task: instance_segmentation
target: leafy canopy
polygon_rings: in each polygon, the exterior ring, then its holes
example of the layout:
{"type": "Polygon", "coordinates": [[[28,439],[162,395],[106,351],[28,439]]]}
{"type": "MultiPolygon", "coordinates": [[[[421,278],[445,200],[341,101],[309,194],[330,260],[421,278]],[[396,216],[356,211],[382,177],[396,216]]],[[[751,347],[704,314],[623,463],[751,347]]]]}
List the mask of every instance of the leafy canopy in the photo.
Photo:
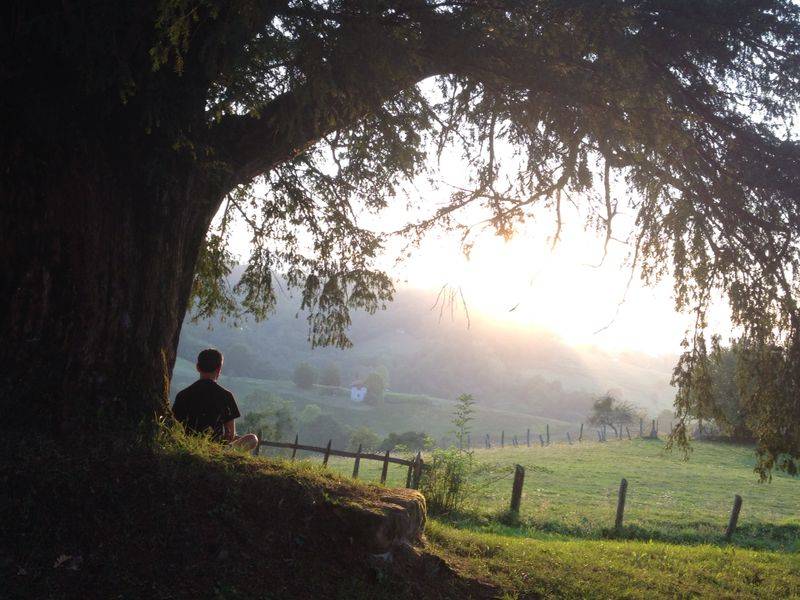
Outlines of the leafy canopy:
{"type": "MultiPolygon", "coordinates": [[[[194,304],[197,314],[246,311],[263,318],[274,308],[279,276],[300,293],[312,343],[346,346],[350,309],[376,310],[392,297],[391,279],[374,265],[386,239],[358,224],[360,211],[379,212],[418,176],[432,173],[442,151],[458,151],[470,169],[468,187],[454,191],[445,206],[431,207],[410,195],[406,200],[429,209],[427,216],[400,231],[411,244],[436,225],[460,230],[468,252],[478,229],[485,226],[508,238],[539,208],[552,211],[554,242],[558,242],[563,201],[582,206],[589,226],[613,240],[615,217],[622,201],[637,214],[629,260],[647,283],[674,276],[676,306],[697,316],[675,374],[678,419],[685,419],[705,387],[698,366],[708,359],[704,333],[710,297],[726,296],[743,343],[754,348],[752,403],[759,407],[753,425],[766,470],[776,465],[795,472],[800,446],[800,326],[797,304],[800,154],[792,129],[800,92],[800,10],[790,0],[458,0],[296,0],[224,3],[213,0],[164,0],[159,10],[151,53],[154,81],[180,84],[205,101],[201,118],[170,131],[175,143],[192,149],[219,176],[224,213],[200,259],[194,304]],[[234,218],[250,227],[253,251],[235,288],[226,289],[233,258],[227,245],[234,218]],[[469,206],[482,215],[477,225],[460,222],[458,214],[469,206]],[[616,196],[613,181],[628,189],[627,199],[616,196]]],[[[157,94],[149,94],[148,114],[160,115],[169,109],[157,94]]]]}

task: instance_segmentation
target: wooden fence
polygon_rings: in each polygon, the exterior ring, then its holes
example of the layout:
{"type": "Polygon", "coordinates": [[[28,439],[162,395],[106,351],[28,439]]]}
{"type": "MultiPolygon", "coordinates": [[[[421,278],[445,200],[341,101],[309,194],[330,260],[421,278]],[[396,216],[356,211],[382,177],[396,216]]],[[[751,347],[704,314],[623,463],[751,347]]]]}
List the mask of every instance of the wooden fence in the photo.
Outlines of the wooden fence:
{"type": "Polygon", "coordinates": [[[426,466],[420,452],[411,460],[390,456],[388,449],[383,455],[363,452],[361,444],[356,452],[331,449],[332,440],[328,441],[326,448],[300,444],[296,435],[294,443],[269,441],[263,440],[259,431],[259,444],[254,453],[259,454],[261,446],[292,450],[291,460],[295,459],[298,450],[323,454],[323,466],[327,466],[330,455],[355,459],[352,477],[357,479],[361,460],[371,460],[383,462],[380,483],[383,485],[386,481],[389,463],[406,466],[408,468],[406,480],[406,488],[418,489],[423,470],[426,466]]]}
{"type": "MultiPolygon", "coordinates": [[[[532,431],[529,427],[524,435],[518,436],[513,434],[509,435],[503,430],[494,439],[490,433],[484,434],[482,446],[486,450],[494,447],[504,448],[508,445],[514,447],[524,446],[529,447],[537,445],[532,440],[532,431]]],[[[657,419],[653,419],[650,425],[646,427],[643,420],[639,418],[639,438],[646,439],[659,439],[659,423],[657,419]]],[[[615,425],[616,433],[612,438],[633,440],[633,437],[629,427],[621,423],[615,425]]],[[[584,424],[581,422],[578,433],[574,438],[571,431],[567,431],[564,438],[569,445],[576,441],[580,443],[584,441],[584,424]]],[[[551,437],[549,424],[545,424],[544,434],[537,434],[539,445],[542,447],[551,445],[551,437]]],[[[605,425],[600,425],[595,428],[598,442],[608,442],[609,428],[605,425]]],[[[460,448],[470,450],[478,448],[472,444],[471,433],[466,435],[466,449],[459,445],[460,448]]],[[[670,423],[668,432],[672,430],[672,423],[670,423]]]]}
{"type": "MultiPolygon", "coordinates": [[[[525,474],[525,470],[522,465],[516,464],[514,474],[510,505],[510,511],[518,515],[520,511],[525,474]]],[[[619,486],[614,526],[614,531],[620,534],[623,530],[623,523],[628,487],[628,479],[622,478],[619,486]]],[[[736,530],[743,501],[741,496],[737,494],[734,497],[734,503],[724,535],[724,539],[728,542],[732,541],[732,537],[736,530]]]]}

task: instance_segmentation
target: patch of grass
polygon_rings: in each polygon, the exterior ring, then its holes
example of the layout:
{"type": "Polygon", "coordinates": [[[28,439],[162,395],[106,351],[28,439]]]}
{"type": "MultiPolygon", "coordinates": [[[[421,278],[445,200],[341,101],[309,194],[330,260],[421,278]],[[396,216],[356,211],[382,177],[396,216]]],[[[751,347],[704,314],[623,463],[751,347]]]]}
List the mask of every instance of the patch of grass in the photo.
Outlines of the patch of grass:
{"type": "Polygon", "coordinates": [[[791,598],[800,596],[800,559],[794,554],[706,546],[684,546],[654,542],[536,539],[460,530],[432,519],[425,530],[433,549],[451,560],[463,574],[491,582],[512,597],[580,598],[647,598],[660,597],[681,598],[696,597],[719,598],[791,598]]]}
{"type": "Polygon", "coordinates": [[[468,508],[477,518],[495,515],[508,508],[513,476],[513,464],[525,466],[526,474],[520,515],[521,535],[542,532],[575,537],[599,538],[611,536],[620,479],[626,477],[628,488],[623,538],[670,541],[680,543],[720,543],[736,493],[745,500],[733,543],[747,547],[791,551],[800,550],[800,515],[797,511],[800,479],[776,473],[771,483],[759,483],[752,469],[754,462],[752,448],[729,444],[696,442],[688,462],[678,452],[665,453],[661,441],[626,440],[605,443],[557,444],[543,448],[538,447],[483,451],[475,451],[474,458],[476,467],[472,479],[473,491],[468,508]]]}

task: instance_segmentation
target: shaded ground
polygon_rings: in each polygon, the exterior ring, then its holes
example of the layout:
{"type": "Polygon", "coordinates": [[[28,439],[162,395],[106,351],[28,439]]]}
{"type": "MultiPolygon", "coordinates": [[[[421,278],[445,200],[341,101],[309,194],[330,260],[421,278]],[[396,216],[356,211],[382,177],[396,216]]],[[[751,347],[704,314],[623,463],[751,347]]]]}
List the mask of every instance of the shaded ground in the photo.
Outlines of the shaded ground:
{"type": "MultiPolygon", "coordinates": [[[[0,578],[5,598],[418,598],[423,597],[458,598],[486,596],[485,587],[454,575],[439,559],[400,549],[392,553],[390,562],[374,555],[386,551],[387,538],[401,536],[409,521],[385,519],[403,513],[402,507],[386,500],[387,490],[374,486],[357,485],[307,466],[295,466],[224,452],[214,445],[169,435],[154,447],[118,448],[103,452],[65,453],[54,444],[1,465],[0,477],[5,490],[0,505],[3,534],[0,544],[0,578]]],[[[12,456],[13,448],[6,446],[3,456],[12,456]]],[[[398,495],[401,504],[413,492],[398,495]]]]}

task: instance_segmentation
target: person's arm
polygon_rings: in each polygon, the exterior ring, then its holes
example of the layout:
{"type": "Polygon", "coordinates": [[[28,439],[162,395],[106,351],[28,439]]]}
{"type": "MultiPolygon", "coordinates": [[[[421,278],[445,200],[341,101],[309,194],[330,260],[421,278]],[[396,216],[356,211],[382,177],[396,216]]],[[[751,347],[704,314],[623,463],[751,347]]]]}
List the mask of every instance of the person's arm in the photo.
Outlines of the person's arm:
{"type": "Polygon", "coordinates": [[[230,420],[223,424],[224,430],[223,436],[226,441],[231,442],[235,439],[236,435],[235,419],[230,420]]]}
{"type": "Polygon", "coordinates": [[[226,441],[231,442],[236,439],[236,434],[235,419],[240,417],[240,413],[238,407],[232,394],[228,391],[227,398],[227,405],[225,411],[228,420],[224,422],[223,429],[224,427],[223,436],[226,441]]]}

